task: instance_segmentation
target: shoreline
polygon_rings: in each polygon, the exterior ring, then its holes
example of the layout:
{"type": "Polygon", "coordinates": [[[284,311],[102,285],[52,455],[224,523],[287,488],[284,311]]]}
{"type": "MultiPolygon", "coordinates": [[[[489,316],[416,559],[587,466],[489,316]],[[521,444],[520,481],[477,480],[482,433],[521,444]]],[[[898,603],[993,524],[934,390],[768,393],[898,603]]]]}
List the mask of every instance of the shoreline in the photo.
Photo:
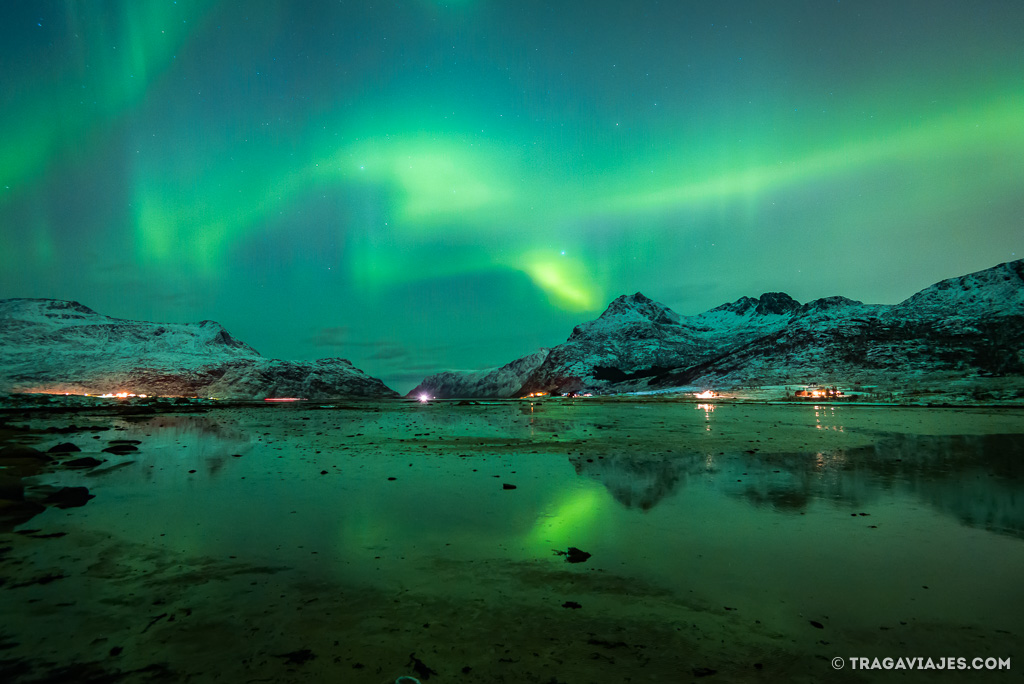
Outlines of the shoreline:
{"type": "Polygon", "coordinates": [[[740,405],[866,407],[987,410],[992,409],[1024,409],[1024,400],[973,401],[953,396],[931,401],[869,401],[845,399],[796,399],[729,397],[698,398],[682,395],[624,393],[578,397],[545,396],[541,397],[465,397],[431,398],[425,401],[411,397],[383,398],[346,397],[320,399],[302,399],[283,402],[260,399],[216,399],[173,397],[155,397],[143,399],[106,398],[77,395],[19,394],[0,396],[0,416],[35,411],[53,413],[74,413],[97,410],[103,414],[142,415],[154,413],[195,413],[213,409],[260,408],[283,410],[291,408],[358,408],[373,405],[470,405],[539,404],[550,402],[592,404],[623,404],[740,405]]]}

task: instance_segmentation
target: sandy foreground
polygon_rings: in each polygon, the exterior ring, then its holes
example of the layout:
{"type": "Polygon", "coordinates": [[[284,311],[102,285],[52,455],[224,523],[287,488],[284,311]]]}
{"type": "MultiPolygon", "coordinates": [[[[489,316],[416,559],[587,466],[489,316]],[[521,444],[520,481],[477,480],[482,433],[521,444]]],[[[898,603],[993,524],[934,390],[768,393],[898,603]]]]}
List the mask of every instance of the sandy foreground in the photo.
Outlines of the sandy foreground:
{"type": "Polygon", "coordinates": [[[306,405],[146,411],[8,412],[2,425],[0,555],[0,682],[393,682],[402,674],[431,682],[614,682],[1021,681],[1024,616],[1024,410],[702,404],[655,401],[516,401],[485,403],[306,405]],[[997,657],[1014,661],[1009,671],[862,671],[845,659],[852,657],[997,657]],[[44,452],[61,442],[81,449],[43,461],[13,450],[25,445],[44,452]],[[87,487],[85,504],[54,495],[69,487],[87,487]],[[592,554],[581,562],[567,562],[570,546],[592,554]],[[100,464],[70,465],[87,456],[100,464]]]}

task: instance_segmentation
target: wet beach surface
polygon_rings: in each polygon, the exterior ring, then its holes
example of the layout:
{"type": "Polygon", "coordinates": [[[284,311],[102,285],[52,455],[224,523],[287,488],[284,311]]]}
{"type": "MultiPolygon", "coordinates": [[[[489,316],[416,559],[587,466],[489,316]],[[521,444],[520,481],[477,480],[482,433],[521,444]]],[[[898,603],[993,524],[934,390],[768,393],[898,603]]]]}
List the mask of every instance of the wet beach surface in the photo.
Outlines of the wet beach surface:
{"type": "Polygon", "coordinates": [[[704,404],[664,401],[547,401],[313,404],[144,412],[6,412],[0,431],[0,682],[392,682],[402,674],[433,682],[611,682],[1020,681],[1024,660],[1010,671],[903,672],[834,670],[833,657],[1018,657],[1024,631],[1024,415],[1021,409],[944,409],[806,405],[704,404]]]}

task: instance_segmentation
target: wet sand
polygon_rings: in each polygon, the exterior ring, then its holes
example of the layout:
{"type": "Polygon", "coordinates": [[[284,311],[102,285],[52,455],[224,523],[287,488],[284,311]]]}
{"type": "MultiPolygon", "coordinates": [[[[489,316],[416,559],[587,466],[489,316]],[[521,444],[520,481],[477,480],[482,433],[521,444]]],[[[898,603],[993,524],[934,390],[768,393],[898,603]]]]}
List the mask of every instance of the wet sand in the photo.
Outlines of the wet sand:
{"type": "Polygon", "coordinates": [[[1020,681],[1021,666],[1008,672],[902,672],[833,670],[832,657],[1017,657],[1024,625],[1024,411],[1017,410],[550,400],[463,404],[452,402],[216,408],[204,413],[121,415],[13,413],[0,438],[42,450],[67,441],[81,448],[23,476],[25,499],[43,511],[0,534],[0,679],[4,681],[391,682],[403,674],[434,682],[881,681],[1020,681]],[[43,501],[62,487],[87,487],[92,499],[64,509],[43,501]],[[104,461],[92,468],[60,465],[85,456],[104,461]],[[593,554],[583,562],[567,563],[569,546],[593,554]],[[113,440],[136,447],[110,453],[113,440]]]}

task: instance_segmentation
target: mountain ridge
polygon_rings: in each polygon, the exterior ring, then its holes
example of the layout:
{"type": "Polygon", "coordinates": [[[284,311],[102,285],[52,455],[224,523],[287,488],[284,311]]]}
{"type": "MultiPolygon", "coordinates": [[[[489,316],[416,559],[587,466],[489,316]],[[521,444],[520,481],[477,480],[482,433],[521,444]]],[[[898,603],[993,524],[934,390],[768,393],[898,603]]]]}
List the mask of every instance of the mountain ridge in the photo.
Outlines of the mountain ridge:
{"type": "Polygon", "coordinates": [[[347,360],[338,358],[299,362],[264,358],[251,346],[233,337],[222,325],[209,319],[196,323],[157,323],[108,317],[72,300],[16,298],[0,300],[0,390],[11,392],[35,392],[97,394],[125,392],[166,396],[199,396],[230,399],[259,399],[284,396],[314,399],[398,396],[379,380],[366,375],[347,360]]]}
{"type": "MultiPolygon", "coordinates": [[[[679,387],[732,388],[750,384],[779,385],[821,382],[845,384],[947,382],[966,377],[1007,376],[1024,385],[1024,262],[1017,259],[984,270],[939,281],[896,304],[868,304],[838,295],[820,298],[802,304],[783,292],[764,292],[759,298],[743,297],[696,315],[683,316],[639,292],[615,298],[598,318],[575,326],[564,343],[554,346],[517,391],[498,396],[521,396],[533,393],[618,393],[659,391],[679,387]]],[[[416,390],[430,394],[435,376],[428,376],[416,390]]],[[[483,396],[468,377],[460,387],[476,396],[483,396]]],[[[457,385],[456,379],[448,376],[449,387],[457,385]]]]}

